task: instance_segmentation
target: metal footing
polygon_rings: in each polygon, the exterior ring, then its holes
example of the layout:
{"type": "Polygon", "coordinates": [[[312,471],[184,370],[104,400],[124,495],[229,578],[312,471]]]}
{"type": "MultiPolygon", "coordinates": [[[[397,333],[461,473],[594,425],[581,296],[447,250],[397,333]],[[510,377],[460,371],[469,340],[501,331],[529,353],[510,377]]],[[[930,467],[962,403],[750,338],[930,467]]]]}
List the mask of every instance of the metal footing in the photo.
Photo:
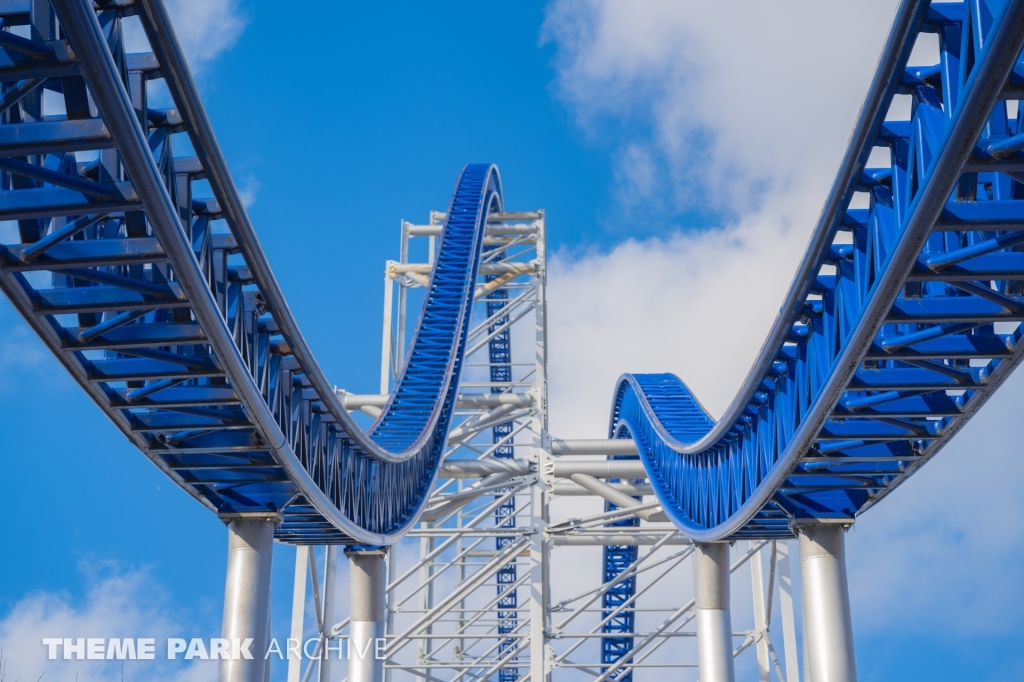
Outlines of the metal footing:
{"type": "Polygon", "coordinates": [[[730,576],[729,545],[722,543],[709,544],[695,544],[694,569],[699,674],[701,682],[734,682],[735,678],[733,658],[731,618],[729,608],[729,580],[730,576]]]}
{"type": "Polygon", "coordinates": [[[222,637],[231,642],[233,655],[220,661],[219,682],[264,682],[266,667],[264,656],[267,649],[269,630],[271,572],[274,528],[280,520],[275,516],[238,517],[224,520],[228,523],[228,557],[222,632],[222,637]],[[246,650],[252,658],[244,658],[246,650]]]}
{"type": "Polygon", "coordinates": [[[845,529],[840,525],[809,524],[799,526],[801,568],[803,580],[804,616],[804,636],[808,682],[857,682],[856,670],[845,558],[845,529]]]}

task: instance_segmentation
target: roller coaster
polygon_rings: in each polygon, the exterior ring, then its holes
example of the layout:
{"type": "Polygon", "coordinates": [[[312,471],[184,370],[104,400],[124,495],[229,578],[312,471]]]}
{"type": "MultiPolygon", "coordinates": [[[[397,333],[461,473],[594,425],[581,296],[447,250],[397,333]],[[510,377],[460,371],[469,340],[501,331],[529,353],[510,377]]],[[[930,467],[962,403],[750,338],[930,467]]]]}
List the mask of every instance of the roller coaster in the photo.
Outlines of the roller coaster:
{"type": "MultiPolygon", "coordinates": [[[[748,559],[770,545],[773,572],[780,542],[799,537],[804,568],[804,648],[813,682],[856,679],[841,533],[934,456],[975,415],[1024,357],[1024,109],[1024,1],[901,2],[831,192],[770,333],[729,408],[715,421],[678,377],[669,374],[623,375],[614,389],[608,441],[560,441],[547,431],[545,359],[537,360],[529,381],[514,380],[510,332],[527,302],[544,330],[543,212],[506,212],[498,168],[474,163],[462,169],[447,209],[421,228],[403,225],[403,245],[417,230],[431,239],[426,267],[390,262],[389,281],[418,289],[422,304],[409,339],[394,336],[386,297],[383,393],[363,397],[335,390],[308,347],[260,246],[161,0],[1,0],[0,5],[0,221],[16,221],[19,242],[0,245],[0,288],[60,363],[120,431],[175,483],[229,524],[232,547],[249,549],[229,562],[229,575],[256,591],[228,587],[224,634],[267,640],[270,539],[301,546],[343,547],[352,559],[353,602],[349,638],[387,637],[390,657],[402,638],[431,637],[426,620],[399,637],[386,625],[386,587],[401,582],[383,558],[405,537],[431,538],[422,555],[436,558],[468,509],[487,520],[497,542],[486,564],[497,577],[495,656],[451,678],[500,676],[503,682],[548,678],[552,667],[550,604],[542,586],[552,539],[599,529],[603,550],[601,662],[586,669],[599,680],[629,678],[638,665],[633,616],[639,541],[627,539],[662,519],[673,527],[650,542],[660,549],[673,537],[693,559],[700,680],[734,679],[729,608],[729,543],[750,541],[748,559]],[[584,521],[550,522],[545,496],[560,487],[603,498],[604,512],[584,521]],[[126,53],[121,22],[130,18],[142,25],[152,52],[126,53]],[[529,584],[532,625],[520,642],[517,588],[529,584]],[[451,456],[452,448],[483,434],[491,441],[473,457],[451,456]],[[160,79],[175,106],[152,108],[147,88],[160,79]],[[528,528],[514,525],[525,493],[533,506],[528,528]],[[937,43],[931,62],[912,66],[911,52],[937,43]],[[466,362],[477,351],[488,354],[487,377],[466,362]],[[45,93],[61,95],[58,113],[43,106],[45,93]],[[516,556],[530,556],[526,576],[516,572],[516,556]],[[372,415],[369,427],[351,414],[354,409],[372,415]],[[214,196],[193,195],[202,180],[214,196]],[[527,245],[533,260],[513,257],[527,245]]],[[[223,661],[222,680],[263,680],[263,662],[223,661]]],[[[349,662],[352,682],[390,677],[382,661],[349,662]]],[[[420,662],[395,668],[433,681],[433,663],[420,662]]],[[[771,678],[770,649],[757,642],[761,680],[771,678]]],[[[787,645],[787,672],[774,660],[777,678],[797,680],[787,645]]],[[[318,610],[320,640],[338,636],[318,610]]]]}

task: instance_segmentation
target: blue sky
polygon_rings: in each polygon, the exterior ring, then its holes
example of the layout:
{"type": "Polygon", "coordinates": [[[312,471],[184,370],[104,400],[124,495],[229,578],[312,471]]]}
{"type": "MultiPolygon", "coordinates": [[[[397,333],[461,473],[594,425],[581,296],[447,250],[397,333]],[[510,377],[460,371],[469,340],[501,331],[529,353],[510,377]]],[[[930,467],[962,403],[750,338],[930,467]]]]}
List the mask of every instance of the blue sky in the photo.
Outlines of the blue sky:
{"type": "MultiPolygon", "coordinates": [[[[676,371],[716,413],[726,405],[768,329],[835,170],[892,14],[893,2],[876,0],[853,9],[821,8],[809,3],[792,13],[714,3],[647,3],[628,11],[605,2],[318,3],[315,11],[285,13],[280,3],[211,1],[206,10],[182,0],[171,4],[182,30],[196,32],[191,44],[205,103],[239,186],[251,197],[250,214],[299,323],[328,376],[352,392],[373,392],[377,385],[383,262],[397,254],[399,219],[425,221],[429,209],[443,209],[461,165],[481,161],[499,164],[510,210],[547,209],[551,261],[552,431],[563,437],[601,436],[613,379],[624,371],[676,371]],[[844,25],[841,35],[821,29],[844,25]]],[[[24,327],[6,301],[0,301],[0,416],[4,437],[0,474],[7,497],[7,523],[0,525],[0,634],[17,614],[63,612],[99,618],[111,593],[129,594],[131,617],[144,621],[156,613],[215,635],[219,630],[226,533],[217,519],[176,488],[121,437],[24,327]]],[[[965,476],[959,458],[981,451],[988,468],[1024,474],[1011,457],[1021,434],[1004,427],[1024,389],[1013,381],[937,461],[862,520],[850,538],[851,578],[862,680],[1010,679],[1021,674],[1016,633],[1024,619],[1004,603],[1020,604],[1024,536],[1013,526],[978,529],[968,506],[995,505],[988,517],[1020,518],[1010,474],[998,483],[965,476]],[[946,502],[955,493],[967,501],[958,509],[946,502]]],[[[279,547],[275,583],[275,628],[284,633],[293,550],[279,547]]]]}

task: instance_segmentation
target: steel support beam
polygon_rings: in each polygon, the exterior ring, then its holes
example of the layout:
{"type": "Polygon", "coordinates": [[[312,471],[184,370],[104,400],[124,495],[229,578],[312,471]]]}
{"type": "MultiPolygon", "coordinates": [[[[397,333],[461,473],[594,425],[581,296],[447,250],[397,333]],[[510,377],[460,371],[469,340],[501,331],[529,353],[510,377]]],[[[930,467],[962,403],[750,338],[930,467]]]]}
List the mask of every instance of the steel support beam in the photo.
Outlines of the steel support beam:
{"type": "Polygon", "coordinates": [[[600,461],[572,461],[556,460],[552,465],[552,472],[555,478],[570,478],[575,474],[583,474],[596,478],[612,478],[626,480],[647,479],[647,473],[641,460],[609,460],[600,461]]]}
{"type": "Polygon", "coordinates": [[[271,571],[274,529],[279,521],[278,517],[263,515],[228,519],[228,558],[222,630],[222,637],[233,643],[238,642],[243,652],[247,647],[253,658],[247,659],[240,655],[220,660],[219,682],[263,682],[265,674],[264,654],[267,648],[270,601],[271,571]],[[246,640],[252,640],[249,647],[244,646],[246,640]]]}
{"type": "Polygon", "coordinates": [[[668,539],[664,541],[665,533],[591,533],[583,533],[551,536],[551,541],[554,546],[604,546],[627,545],[652,545],[660,543],[664,545],[688,545],[693,543],[683,535],[674,534],[668,539]]]}
{"type": "MultiPolygon", "coordinates": [[[[654,495],[653,488],[649,483],[632,483],[615,482],[605,484],[615,490],[630,496],[642,497],[646,495],[650,496],[654,495]]],[[[591,496],[595,493],[571,481],[557,481],[551,488],[553,495],[557,497],[564,496],[591,496]]],[[[633,504],[637,504],[634,499],[633,504]]]]}
{"type": "Polygon", "coordinates": [[[838,524],[809,524],[798,526],[804,607],[804,636],[807,666],[807,682],[856,682],[857,678],[845,558],[845,527],[838,524]]]}
{"type": "MultiPolygon", "coordinates": [[[[637,505],[637,500],[628,494],[616,489],[592,476],[580,473],[574,474],[570,477],[573,482],[608,501],[622,509],[627,509],[637,505]]],[[[635,515],[643,520],[653,522],[668,521],[668,517],[661,509],[657,508],[638,510],[635,515]]]]}
{"type": "Polygon", "coordinates": [[[582,439],[576,440],[569,440],[553,438],[551,442],[551,454],[557,456],[575,456],[598,455],[602,456],[615,455],[638,455],[639,453],[635,442],[631,439],[591,440],[582,439]]]}
{"type": "Polygon", "coordinates": [[[330,645],[333,633],[331,625],[334,621],[334,613],[337,570],[337,545],[330,545],[326,547],[322,619],[324,626],[323,636],[324,646],[320,662],[318,678],[319,682],[332,682],[331,673],[331,650],[330,645]]]}
{"type": "MultiPolygon", "coordinates": [[[[304,631],[306,584],[306,578],[308,571],[309,548],[301,546],[296,548],[296,556],[293,589],[293,599],[291,619],[290,638],[302,643],[304,631]]],[[[288,663],[287,682],[300,682],[301,678],[302,657],[298,656],[293,657],[289,650],[288,657],[288,663]]]]}
{"type": "Polygon", "coordinates": [[[378,643],[383,643],[385,634],[386,553],[382,550],[365,551],[346,551],[350,564],[350,610],[351,616],[348,657],[349,665],[348,682],[384,682],[384,657],[377,657],[378,643]]]}
{"type": "Polygon", "coordinates": [[[507,474],[512,476],[527,475],[531,469],[529,462],[522,460],[503,460],[491,459],[489,460],[449,460],[443,463],[440,470],[439,478],[483,478],[497,474],[507,474]]]}
{"type": "Polygon", "coordinates": [[[699,674],[702,682],[735,682],[733,657],[731,618],[729,608],[730,569],[729,558],[729,545],[724,543],[695,544],[694,568],[699,674]]]}
{"type": "Polygon", "coordinates": [[[790,548],[789,541],[777,541],[776,546],[778,553],[780,610],[782,622],[784,659],[785,663],[785,682],[799,682],[799,663],[798,648],[796,639],[795,616],[793,601],[793,590],[790,566],[790,548]]]}

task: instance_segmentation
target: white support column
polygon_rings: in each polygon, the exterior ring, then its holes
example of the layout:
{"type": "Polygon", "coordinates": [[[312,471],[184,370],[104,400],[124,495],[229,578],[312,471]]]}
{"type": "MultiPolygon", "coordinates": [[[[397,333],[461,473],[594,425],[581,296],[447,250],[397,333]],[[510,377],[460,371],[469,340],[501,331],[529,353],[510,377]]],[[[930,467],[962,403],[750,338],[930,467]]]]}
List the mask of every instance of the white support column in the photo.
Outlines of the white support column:
{"type": "Polygon", "coordinates": [[[808,667],[807,676],[808,682],[857,682],[856,670],[845,558],[845,528],[837,524],[809,524],[799,526],[800,547],[804,610],[804,643],[808,667]]]}
{"type": "Polygon", "coordinates": [[[549,576],[550,542],[544,536],[544,529],[547,523],[547,507],[545,498],[546,494],[542,486],[534,485],[530,488],[532,513],[531,520],[534,525],[535,531],[531,536],[529,548],[530,562],[530,681],[546,682],[551,679],[548,664],[550,644],[548,636],[547,623],[550,610],[549,599],[549,576]]]}
{"type": "Polygon", "coordinates": [[[393,261],[387,261],[384,279],[384,297],[383,320],[381,364],[380,387],[381,394],[387,395],[390,390],[390,381],[394,350],[393,345],[393,327],[392,323],[393,305],[393,294],[395,282],[390,276],[390,267],[393,261]]]}
{"type": "MultiPolygon", "coordinates": [[[[289,639],[299,641],[300,652],[304,631],[306,588],[306,575],[308,571],[308,563],[309,551],[306,546],[298,546],[296,550],[295,572],[293,590],[293,599],[290,634],[289,639]]],[[[287,682],[300,682],[302,673],[301,669],[302,665],[301,652],[298,657],[293,657],[293,652],[289,652],[287,682]]]]}
{"type": "Polygon", "coordinates": [[[385,599],[386,581],[385,551],[378,550],[345,552],[350,561],[350,610],[351,614],[349,646],[348,652],[349,666],[348,682],[384,682],[384,658],[378,656],[378,652],[382,653],[385,634],[385,599]]]}
{"type": "Polygon", "coordinates": [[[780,682],[799,682],[800,678],[799,667],[799,658],[796,638],[795,617],[790,559],[790,546],[788,540],[777,541],[780,603],[780,612],[782,623],[785,671],[786,679],[780,682]]]}
{"type": "Polygon", "coordinates": [[[268,642],[268,626],[273,545],[273,532],[279,520],[276,515],[238,517],[224,520],[228,521],[228,558],[222,630],[222,637],[228,639],[234,651],[235,641],[242,650],[246,639],[252,639],[248,649],[253,656],[250,660],[241,656],[220,660],[219,682],[263,682],[265,674],[264,656],[268,642]]]}
{"type": "MultiPolygon", "coordinates": [[[[769,621],[771,614],[766,612],[766,604],[762,558],[762,552],[758,549],[750,559],[750,564],[752,583],[752,593],[754,617],[754,627],[757,634],[756,648],[758,665],[758,682],[770,682],[769,640],[767,634],[769,621]]],[[[757,541],[751,540],[748,545],[752,549],[758,545],[757,541]]]]}
{"type": "Polygon", "coordinates": [[[697,628],[699,674],[701,682],[735,682],[732,640],[732,629],[729,608],[729,580],[730,576],[729,545],[724,543],[695,544],[694,562],[695,599],[697,628]]]}
{"type": "Polygon", "coordinates": [[[337,570],[337,545],[326,546],[323,605],[322,615],[323,623],[323,645],[318,678],[319,682],[331,682],[331,656],[333,652],[331,648],[332,630],[334,623],[334,611],[337,570]]]}
{"type": "MultiPolygon", "coordinates": [[[[532,534],[530,541],[530,682],[549,682],[551,678],[550,660],[554,655],[549,636],[550,592],[550,563],[551,541],[545,537],[549,519],[547,486],[538,481],[530,489],[530,502],[532,534]]],[[[546,224],[543,211],[539,211],[537,226],[536,259],[537,265],[535,298],[535,367],[533,397],[536,410],[530,422],[534,436],[530,457],[540,471],[546,471],[550,459],[548,430],[546,288],[546,224]]]]}
{"type": "MultiPolygon", "coordinates": [[[[393,637],[395,634],[395,595],[394,591],[386,591],[385,602],[385,637],[393,637]]],[[[397,543],[390,547],[386,557],[385,586],[389,585],[395,580],[396,576],[398,556],[398,550],[401,543],[397,543]]],[[[392,682],[393,673],[393,669],[385,669],[384,674],[384,682],[392,682]]]]}
{"type": "MultiPolygon", "coordinates": [[[[267,619],[266,632],[267,632],[266,639],[268,649],[271,638],[272,615],[272,592],[268,599],[267,619]]],[[[264,655],[264,682],[271,682],[271,656],[264,655]]]]}
{"type": "MultiPolygon", "coordinates": [[[[408,298],[408,292],[407,287],[402,285],[399,279],[398,284],[398,303],[394,355],[395,353],[395,367],[400,371],[404,363],[406,347],[406,330],[407,322],[406,317],[408,298]]],[[[409,239],[408,224],[403,220],[401,224],[400,256],[399,262],[406,265],[409,261],[409,239]]]]}
{"type": "MultiPolygon", "coordinates": [[[[421,566],[419,572],[421,589],[419,595],[420,609],[422,613],[429,613],[434,607],[434,561],[428,561],[421,566]]],[[[432,640],[427,637],[418,642],[417,651],[417,661],[426,661],[433,655],[432,640]]],[[[420,539],[421,548],[419,556],[424,557],[431,555],[434,551],[435,541],[434,537],[424,537],[420,539]]],[[[424,631],[428,636],[433,634],[433,624],[428,624],[424,631]]],[[[423,674],[428,679],[432,674],[431,669],[428,667],[423,669],[423,674]]],[[[430,522],[421,522],[423,527],[431,527],[430,522]]]]}

